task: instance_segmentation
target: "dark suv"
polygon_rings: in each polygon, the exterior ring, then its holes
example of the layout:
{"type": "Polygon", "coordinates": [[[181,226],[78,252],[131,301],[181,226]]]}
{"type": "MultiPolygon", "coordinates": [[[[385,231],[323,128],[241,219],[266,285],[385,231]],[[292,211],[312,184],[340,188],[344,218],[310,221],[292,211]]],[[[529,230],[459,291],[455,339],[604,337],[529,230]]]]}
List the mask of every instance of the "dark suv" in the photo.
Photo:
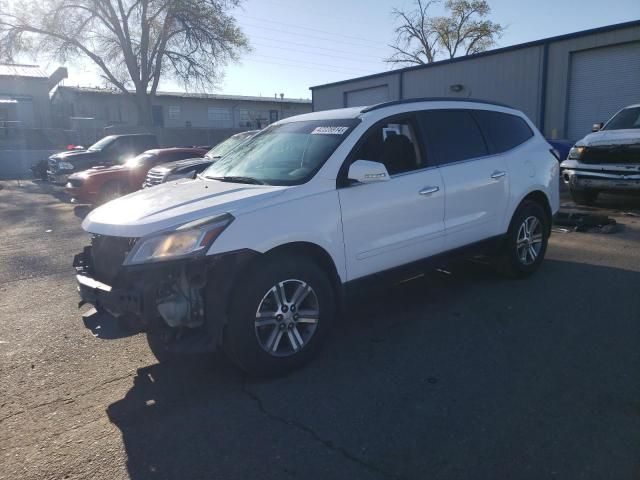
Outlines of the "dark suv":
{"type": "Polygon", "coordinates": [[[158,147],[157,136],[150,134],[127,134],[125,135],[111,135],[103,138],[85,150],[74,150],[58,153],[49,157],[47,174],[50,181],[64,184],[71,173],[88,169],[98,165],[106,166],[121,163],[145,151],[158,147]]]}

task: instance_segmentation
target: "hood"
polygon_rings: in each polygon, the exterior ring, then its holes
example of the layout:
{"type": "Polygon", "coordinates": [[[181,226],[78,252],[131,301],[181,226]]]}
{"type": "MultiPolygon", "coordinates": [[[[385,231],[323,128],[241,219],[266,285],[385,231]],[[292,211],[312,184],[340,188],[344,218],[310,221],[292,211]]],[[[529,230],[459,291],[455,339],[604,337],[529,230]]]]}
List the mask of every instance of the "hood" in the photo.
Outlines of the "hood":
{"type": "Polygon", "coordinates": [[[72,150],[58,153],[53,155],[48,158],[53,159],[60,161],[64,161],[73,164],[75,159],[82,160],[93,158],[97,158],[101,156],[101,152],[97,151],[81,150],[72,150]]]}
{"type": "Polygon", "coordinates": [[[140,237],[175,227],[194,220],[208,216],[230,213],[235,216],[259,207],[268,199],[278,196],[291,187],[241,184],[198,179],[166,183],[149,189],[145,189],[109,202],[90,212],[82,223],[83,230],[91,233],[111,236],[140,237]]]}
{"type": "Polygon", "coordinates": [[[154,171],[175,171],[179,170],[183,168],[187,168],[205,164],[213,163],[211,159],[203,158],[191,158],[182,160],[171,162],[161,164],[154,167],[154,171]]]}
{"type": "Polygon", "coordinates": [[[585,137],[576,144],[578,146],[595,146],[618,145],[627,145],[640,143],[640,129],[624,129],[622,130],[604,130],[592,133],[585,137]]]}

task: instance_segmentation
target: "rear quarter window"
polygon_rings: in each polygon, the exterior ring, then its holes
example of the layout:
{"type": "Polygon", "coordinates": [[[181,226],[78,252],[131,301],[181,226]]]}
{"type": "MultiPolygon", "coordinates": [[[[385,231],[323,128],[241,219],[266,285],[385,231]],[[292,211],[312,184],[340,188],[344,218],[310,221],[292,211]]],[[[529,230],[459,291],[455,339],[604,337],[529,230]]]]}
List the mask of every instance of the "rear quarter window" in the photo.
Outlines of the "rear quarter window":
{"type": "Polygon", "coordinates": [[[533,132],[525,120],[518,116],[499,112],[483,110],[475,110],[473,113],[477,120],[479,125],[485,136],[491,153],[502,153],[518,146],[525,142],[533,136],[533,132]]]}

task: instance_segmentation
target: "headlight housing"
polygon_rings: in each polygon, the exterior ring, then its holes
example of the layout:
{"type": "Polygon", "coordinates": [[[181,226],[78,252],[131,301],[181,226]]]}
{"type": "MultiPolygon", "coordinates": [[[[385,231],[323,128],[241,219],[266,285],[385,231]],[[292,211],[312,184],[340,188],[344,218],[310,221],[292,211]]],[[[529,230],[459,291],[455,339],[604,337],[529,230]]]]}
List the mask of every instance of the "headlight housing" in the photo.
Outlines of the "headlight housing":
{"type": "Polygon", "coordinates": [[[209,217],[182,225],[174,230],[144,237],[138,240],[125,260],[124,265],[131,265],[171,260],[182,258],[204,256],[213,242],[231,223],[235,219],[230,213],[214,217],[209,217]]]}
{"type": "Polygon", "coordinates": [[[57,165],[59,169],[64,170],[71,170],[74,168],[73,164],[70,163],[65,161],[59,161],[57,165]]]}
{"type": "Polygon", "coordinates": [[[582,156],[585,149],[585,147],[583,146],[575,146],[570,149],[567,159],[572,160],[579,160],[582,156]]]}

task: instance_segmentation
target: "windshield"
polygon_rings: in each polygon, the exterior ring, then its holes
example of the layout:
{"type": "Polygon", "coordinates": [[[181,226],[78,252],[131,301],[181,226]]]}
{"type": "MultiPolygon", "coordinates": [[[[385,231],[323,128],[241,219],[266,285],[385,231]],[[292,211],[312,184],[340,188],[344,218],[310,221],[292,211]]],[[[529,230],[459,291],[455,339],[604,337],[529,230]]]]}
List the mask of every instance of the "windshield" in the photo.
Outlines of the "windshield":
{"type": "Polygon", "coordinates": [[[304,183],[314,175],[359,121],[355,119],[339,120],[305,121],[293,122],[269,127],[236,148],[206,170],[203,175],[208,178],[247,183],[261,183],[273,185],[292,185],[304,183]]]}
{"type": "Polygon", "coordinates": [[[204,158],[218,158],[223,156],[234,148],[241,143],[251,136],[251,134],[242,133],[234,135],[222,142],[217,145],[206,154],[204,158]]]}
{"type": "Polygon", "coordinates": [[[113,136],[108,136],[103,138],[89,147],[88,150],[91,151],[100,151],[102,150],[112,142],[115,138],[115,136],[111,135],[113,136]]]}
{"type": "Polygon", "coordinates": [[[146,163],[155,157],[155,155],[150,153],[144,153],[135,157],[127,159],[123,166],[130,168],[134,168],[142,165],[146,163]]]}
{"type": "Polygon", "coordinates": [[[636,107],[632,108],[626,108],[617,113],[603,128],[603,130],[637,129],[640,129],[640,107],[636,107]]]}

